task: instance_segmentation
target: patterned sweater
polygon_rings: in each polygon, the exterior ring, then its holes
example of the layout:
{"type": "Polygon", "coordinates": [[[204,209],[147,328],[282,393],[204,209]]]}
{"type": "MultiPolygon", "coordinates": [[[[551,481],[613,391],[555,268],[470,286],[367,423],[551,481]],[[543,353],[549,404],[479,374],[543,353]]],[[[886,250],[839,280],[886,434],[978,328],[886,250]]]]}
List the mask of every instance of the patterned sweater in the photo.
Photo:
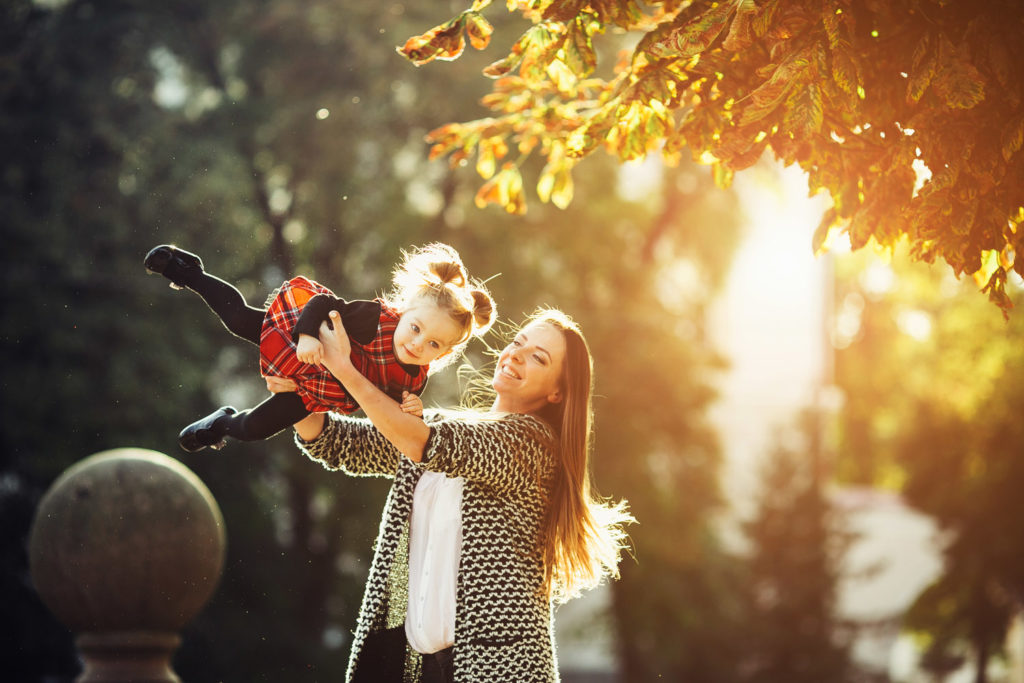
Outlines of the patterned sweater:
{"type": "MultiPolygon", "coordinates": [[[[540,537],[545,508],[554,474],[556,442],[551,428],[535,417],[518,414],[495,416],[426,412],[430,433],[421,464],[403,457],[367,420],[329,413],[323,433],[313,442],[295,441],[308,456],[330,469],[361,476],[389,476],[395,478],[386,503],[354,638],[347,677],[351,681],[368,634],[403,625],[407,606],[409,522],[415,485],[425,469],[465,478],[462,508],[463,540],[457,581],[454,676],[456,682],[546,683],[558,680],[554,640],[552,603],[540,592],[544,576],[540,537]]],[[[405,680],[418,680],[420,656],[406,647],[405,680]]]]}

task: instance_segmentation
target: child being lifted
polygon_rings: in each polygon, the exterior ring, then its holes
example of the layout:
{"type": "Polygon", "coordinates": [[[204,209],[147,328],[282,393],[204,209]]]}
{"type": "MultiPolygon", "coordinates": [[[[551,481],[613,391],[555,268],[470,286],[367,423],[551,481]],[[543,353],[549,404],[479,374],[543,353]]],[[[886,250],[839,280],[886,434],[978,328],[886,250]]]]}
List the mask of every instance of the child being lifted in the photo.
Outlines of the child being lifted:
{"type": "Polygon", "coordinates": [[[320,363],[324,351],[318,337],[320,325],[329,319],[330,310],[337,311],[352,342],[352,361],[362,374],[411,413],[420,411],[417,397],[425,387],[427,376],[461,356],[470,337],[484,335],[495,319],[495,304],[482,284],[470,281],[458,252],[449,246],[437,242],[403,254],[403,261],[394,269],[391,293],[374,301],[342,299],[320,284],[300,275],[287,281],[269,297],[265,310],[249,306],[235,286],[205,272],[200,257],[171,245],[158,245],[146,255],[144,265],[149,272],[164,275],[175,289],[189,288],[204,300],[231,333],[259,346],[261,375],[292,379],[298,391],[277,393],[253,408],[241,412],[227,405],[186,427],[179,435],[179,445],[188,452],[224,447],[228,436],[243,441],[263,440],[295,424],[311,413],[333,411],[351,413],[360,408],[343,387],[320,363]]]}

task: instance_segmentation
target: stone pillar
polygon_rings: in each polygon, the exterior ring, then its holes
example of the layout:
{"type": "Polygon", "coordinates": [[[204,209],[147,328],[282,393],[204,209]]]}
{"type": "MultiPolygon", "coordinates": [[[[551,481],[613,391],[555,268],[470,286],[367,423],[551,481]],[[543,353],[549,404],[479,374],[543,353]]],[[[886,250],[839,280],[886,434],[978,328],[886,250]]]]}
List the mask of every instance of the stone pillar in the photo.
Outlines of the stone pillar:
{"type": "Polygon", "coordinates": [[[197,476],[178,461],[160,453],[136,448],[123,448],[92,455],[65,471],[45,494],[35,514],[29,540],[30,575],[41,598],[58,619],[76,633],[76,644],[85,666],[76,683],[149,682],[180,682],[171,665],[171,658],[180,643],[179,630],[200,611],[212,594],[223,568],[225,537],[222,515],[211,493],[197,476]]]}

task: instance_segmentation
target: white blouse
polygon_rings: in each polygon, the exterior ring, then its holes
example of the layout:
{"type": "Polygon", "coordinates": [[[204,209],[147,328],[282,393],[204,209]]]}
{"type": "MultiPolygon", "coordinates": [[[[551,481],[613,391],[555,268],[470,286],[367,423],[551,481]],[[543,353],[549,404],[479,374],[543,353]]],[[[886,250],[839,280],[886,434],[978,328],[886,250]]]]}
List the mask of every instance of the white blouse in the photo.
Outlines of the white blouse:
{"type": "Polygon", "coordinates": [[[414,492],[410,525],[408,600],[405,630],[409,644],[419,653],[434,653],[454,644],[457,575],[461,551],[462,533],[461,506],[464,480],[460,477],[449,477],[442,473],[426,471],[421,475],[414,492]]]}

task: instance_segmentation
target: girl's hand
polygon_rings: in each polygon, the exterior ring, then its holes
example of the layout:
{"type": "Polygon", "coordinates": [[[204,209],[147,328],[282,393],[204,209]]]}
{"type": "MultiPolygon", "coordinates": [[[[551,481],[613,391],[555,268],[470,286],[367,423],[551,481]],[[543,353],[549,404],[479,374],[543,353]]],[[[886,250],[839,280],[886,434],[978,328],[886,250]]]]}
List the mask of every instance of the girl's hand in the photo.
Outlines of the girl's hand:
{"type": "Polygon", "coordinates": [[[324,353],[324,348],[319,339],[310,335],[300,334],[296,350],[297,358],[302,362],[307,364],[318,365],[322,362],[324,353]]]}
{"type": "Polygon", "coordinates": [[[272,393],[284,393],[297,391],[297,384],[292,380],[287,378],[271,376],[266,376],[265,378],[267,389],[272,393]]]}
{"type": "Polygon", "coordinates": [[[423,412],[423,405],[422,401],[418,395],[405,391],[404,390],[401,406],[402,411],[422,418],[423,412]]]}

